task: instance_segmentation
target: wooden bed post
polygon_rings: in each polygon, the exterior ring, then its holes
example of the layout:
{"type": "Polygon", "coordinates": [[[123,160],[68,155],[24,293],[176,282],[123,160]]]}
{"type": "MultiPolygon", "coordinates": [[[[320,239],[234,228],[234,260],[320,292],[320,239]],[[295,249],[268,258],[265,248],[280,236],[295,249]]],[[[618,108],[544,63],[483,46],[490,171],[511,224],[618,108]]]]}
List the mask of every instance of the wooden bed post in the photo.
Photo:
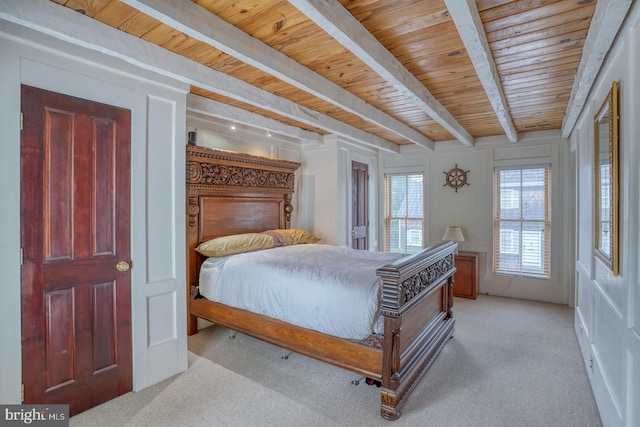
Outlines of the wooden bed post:
{"type": "Polygon", "coordinates": [[[285,193],[284,196],[284,201],[285,201],[283,210],[284,210],[285,219],[286,223],[284,228],[289,228],[290,226],[291,214],[292,213],[294,209],[292,204],[291,203],[292,193],[285,193]]]}
{"type": "MultiPolygon", "coordinates": [[[[453,318],[453,314],[452,309],[454,301],[453,289],[454,281],[454,277],[452,274],[447,280],[447,300],[448,302],[447,306],[448,308],[447,313],[447,317],[452,318],[453,318]]],[[[453,258],[455,261],[455,252],[454,254],[454,258],[453,258]]]]}
{"type": "Polygon", "coordinates": [[[384,419],[393,420],[400,418],[400,409],[421,378],[426,372],[454,331],[452,277],[456,270],[454,264],[457,243],[446,242],[378,269],[377,274],[383,279],[383,292],[382,313],[385,318],[385,331],[384,335],[381,400],[381,414],[384,419]],[[416,319],[424,320],[416,323],[416,319]]]}
{"type": "Polygon", "coordinates": [[[200,209],[198,203],[198,199],[197,192],[193,190],[187,189],[187,204],[186,213],[187,217],[186,244],[188,253],[187,260],[187,275],[186,279],[187,305],[187,335],[194,335],[197,331],[197,318],[190,313],[189,307],[190,301],[194,298],[193,289],[197,282],[197,277],[194,277],[196,272],[199,271],[198,261],[198,254],[194,251],[197,246],[197,233],[200,209]]]}

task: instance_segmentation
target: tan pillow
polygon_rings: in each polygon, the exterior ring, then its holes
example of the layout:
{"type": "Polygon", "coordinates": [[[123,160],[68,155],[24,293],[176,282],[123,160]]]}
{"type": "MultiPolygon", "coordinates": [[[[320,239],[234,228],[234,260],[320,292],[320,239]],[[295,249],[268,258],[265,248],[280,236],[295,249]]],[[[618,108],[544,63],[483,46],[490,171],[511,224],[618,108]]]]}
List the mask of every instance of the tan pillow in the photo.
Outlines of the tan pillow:
{"type": "Polygon", "coordinates": [[[262,233],[273,237],[273,247],[301,244],[307,244],[316,243],[321,240],[320,238],[307,231],[299,229],[277,229],[273,230],[267,230],[262,233]]]}
{"type": "Polygon", "coordinates": [[[220,237],[201,243],[195,250],[206,257],[219,257],[241,253],[266,249],[274,247],[274,241],[272,237],[268,235],[260,233],[246,233],[220,237]]]}

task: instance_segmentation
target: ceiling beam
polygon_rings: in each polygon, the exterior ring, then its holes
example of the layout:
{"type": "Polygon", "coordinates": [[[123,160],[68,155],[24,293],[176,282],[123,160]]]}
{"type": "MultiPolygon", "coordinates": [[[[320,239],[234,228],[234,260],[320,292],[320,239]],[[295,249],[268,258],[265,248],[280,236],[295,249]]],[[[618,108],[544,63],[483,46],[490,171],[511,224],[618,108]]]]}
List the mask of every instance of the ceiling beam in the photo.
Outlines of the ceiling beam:
{"type": "Polygon", "coordinates": [[[598,1],[591,22],[585,42],[582,55],[573,84],[569,100],[562,125],[562,138],[569,138],[580,114],[584,107],[588,96],[608,52],[611,47],[629,9],[634,0],[610,0],[608,1],[598,1]]]}
{"type": "Polygon", "coordinates": [[[211,91],[297,121],[387,152],[399,153],[400,149],[398,145],[347,124],[255,87],[249,84],[174,53],[139,38],[120,31],[65,7],[49,1],[33,0],[22,0],[18,2],[8,2],[0,1],[0,18],[40,32],[75,45],[113,57],[146,70],[192,85],[211,91]]]}
{"type": "Polygon", "coordinates": [[[518,140],[518,134],[514,126],[498,73],[475,0],[444,0],[451,17],[456,27],[479,78],[500,123],[509,141],[515,144],[518,140]]]}
{"type": "Polygon", "coordinates": [[[433,141],[405,124],[367,103],[360,98],[268,45],[244,32],[196,4],[189,1],[175,0],[120,0],[124,3],[191,37],[214,47],[256,68],[357,116],[371,123],[391,131],[416,144],[432,149],[434,145],[433,141]]]}
{"type": "Polygon", "coordinates": [[[292,4],[324,30],[391,84],[399,91],[465,145],[473,146],[474,139],[456,120],[451,114],[426,88],[413,74],[409,72],[395,56],[389,51],[346,9],[338,1],[314,0],[288,0],[292,4]]]}

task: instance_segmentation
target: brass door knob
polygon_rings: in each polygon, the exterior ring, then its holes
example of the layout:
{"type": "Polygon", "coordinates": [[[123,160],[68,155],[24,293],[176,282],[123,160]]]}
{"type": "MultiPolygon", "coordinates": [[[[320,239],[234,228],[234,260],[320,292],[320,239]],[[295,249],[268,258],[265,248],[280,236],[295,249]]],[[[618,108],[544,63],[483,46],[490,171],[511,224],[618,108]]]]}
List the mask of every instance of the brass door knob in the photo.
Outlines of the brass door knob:
{"type": "Polygon", "coordinates": [[[124,261],[121,261],[116,264],[116,269],[121,272],[125,272],[129,270],[130,269],[130,265],[128,262],[124,261]]]}

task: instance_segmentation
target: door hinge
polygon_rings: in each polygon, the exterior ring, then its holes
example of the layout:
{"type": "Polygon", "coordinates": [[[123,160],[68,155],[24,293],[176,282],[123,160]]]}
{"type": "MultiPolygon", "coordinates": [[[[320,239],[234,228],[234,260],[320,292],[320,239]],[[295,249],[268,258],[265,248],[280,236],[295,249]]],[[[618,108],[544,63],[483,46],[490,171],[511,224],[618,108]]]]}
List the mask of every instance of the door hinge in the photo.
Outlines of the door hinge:
{"type": "Polygon", "coordinates": [[[24,250],[21,246],[20,251],[20,265],[22,266],[24,262],[24,250]]]}
{"type": "Polygon", "coordinates": [[[25,388],[23,382],[21,385],[21,403],[23,403],[25,399],[25,388]]]}
{"type": "Polygon", "coordinates": [[[20,130],[23,130],[23,114],[24,113],[20,112],[20,130]]]}
{"type": "Polygon", "coordinates": [[[589,363],[589,368],[593,369],[593,356],[590,356],[589,363]]]}

